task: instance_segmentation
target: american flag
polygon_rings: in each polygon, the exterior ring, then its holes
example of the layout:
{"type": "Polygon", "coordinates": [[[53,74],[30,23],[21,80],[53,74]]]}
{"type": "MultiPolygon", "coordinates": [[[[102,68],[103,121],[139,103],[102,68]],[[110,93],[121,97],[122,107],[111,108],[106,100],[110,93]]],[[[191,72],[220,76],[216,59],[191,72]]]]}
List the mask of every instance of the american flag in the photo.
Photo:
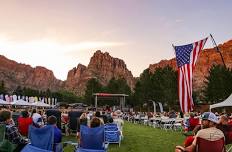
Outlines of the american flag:
{"type": "Polygon", "coordinates": [[[176,57],[178,69],[178,93],[180,105],[182,112],[188,112],[192,110],[194,105],[192,97],[192,82],[193,72],[199,53],[203,48],[207,40],[207,38],[204,39],[199,41],[191,44],[180,46],[174,46],[176,54],[176,57]]]}

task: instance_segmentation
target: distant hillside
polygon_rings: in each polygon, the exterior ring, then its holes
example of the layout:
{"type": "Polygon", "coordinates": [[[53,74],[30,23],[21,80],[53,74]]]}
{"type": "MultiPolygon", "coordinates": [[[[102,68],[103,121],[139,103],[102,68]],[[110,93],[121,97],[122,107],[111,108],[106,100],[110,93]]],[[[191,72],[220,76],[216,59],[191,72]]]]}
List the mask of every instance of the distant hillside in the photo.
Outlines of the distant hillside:
{"type": "Polygon", "coordinates": [[[96,51],[92,57],[88,66],[85,66],[80,64],[68,72],[67,80],[63,81],[56,79],[52,71],[47,69],[43,67],[39,67],[33,68],[29,65],[21,64],[0,55],[0,81],[3,80],[8,91],[12,91],[18,87],[16,86],[27,87],[39,90],[45,90],[49,88],[50,90],[55,91],[62,89],[65,89],[69,91],[73,92],[77,95],[83,95],[85,90],[85,86],[88,80],[92,78],[97,78],[103,85],[107,85],[110,79],[114,78],[125,78],[129,86],[133,89],[135,81],[131,72],[127,69],[126,65],[123,60],[116,58],[111,57],[108,52],[104,53],[100,51],[96,51]]]}
{"type": "Polygon", "coordinates": [[[34,89],[43,90],[47,90],[48,88],[52,91],[56,91],[63,87],[64,83],[60,80],[56,79],[52,71],[40,66],[33,68],[29,65],[21,64],[16,62],[12,60],[10,60],[5,57],[1,55],[0,56],[0,81],[4,81],[6,89],[11,92],[17,88],[17,86],[26,87],[34,89]]]}

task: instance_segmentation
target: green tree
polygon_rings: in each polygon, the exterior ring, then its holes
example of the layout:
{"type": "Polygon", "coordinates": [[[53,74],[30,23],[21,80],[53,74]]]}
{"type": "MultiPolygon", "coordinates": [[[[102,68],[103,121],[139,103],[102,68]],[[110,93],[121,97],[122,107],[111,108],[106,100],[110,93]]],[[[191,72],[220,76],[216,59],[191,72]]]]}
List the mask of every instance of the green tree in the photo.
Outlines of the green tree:
{"type": "Polygon", "coordinates": [[[14,92],[14,94],[22,96],[23,94],[23,88],[22,90],[21,86],[18,86],[14,92]]]}
{"type": "Polygon", "coordinates": [[[83,98],[75,95],[74,93],[64,90],[60,90],[62,91],[54,92],[51,93],[53,97],[57,98],[58,102],[62,102],[71,103],[83,102],[83,98]]]}
{"type": "Polygon", "coordinates": [[[146,103],[148,106],[150,101],[151,100],[158,101],[171,107],[177,102],[177,72],[173,70],[170,66],[167,66],[163,68],[157,68],[155,72],[152,74],[149,70],[149,69],[144,70],[144,71],[141,75],[135,86],[134,93],[133,97],[135,105],[140,106],[141,106],[146,103]]]}
{"type": "Polygon", "coordinates": [[[112,78],[109,82],[105,89],[106,91],[106,92],[110,93],[119,94],[126,94],[130,95],[131,94],[131,90],[126,81],[124,78],[120,78],[118,79],[112,78]]]}
{"type": "Polygon", "coordinates": [[[31,96],[38,96],[39,95],[39,91],[38,90],[34,90],[34,89],[24,87],[23,90],[23,95],[30,97],[31,96]]]}
{"type": "Polygon", "coordinates": [[[93,93],[101,92],[103,88],[103,87],[100,83],[96,78],[93,78],[89,80],[88,81],[86,85],[85,96],[84,96],[86,103],[91,104],[93,104],[93,93]]]}
{"type": "Polygon", "coordinates": [[[3,80],[2,79],[0,86],[0,94],[5,94],[6,93],[5,84],[3,80]]]}
{"type": "Polygon", "coordinates": [[[170,108],[177,103],[178,95],[177,89],[178,91],[177,84],[177,72],[173,70],[170,66],[165,66],[167,67],[155,69],[156,70],[152,76],[152,86],[153,84],[152,90],[153,88],[152,93],[153,93],[151,97],[156,101],[159,101],[163,103],[163,104],[167,104],[169,107],[170,108]]]}
{"type": "Polygon", "coordinates": [[[232,93],[232,70],[231,70],[220,65],[213,65],[210,70],[209,72],[209,76],[207,77],[206,78],[206,82],[205,80],[206,86],[204,92],[204,94],[206,102],[212,103],[216,103],[225,99],[232,93]]]}
{"type": "Polygon", "coordinates": [[[140,106],[140,107],[146,102],[148,102],[148,100],[152,99],[153,92],[152,91],[153,86],[151,78],[152,74],[149,70],[150,69],[145,69],[147,70],[144,70],[142,74],[141,74],[139,79],[136,83],[133,96],[134,101],[133,101],[135,106],[140,106]]]}
{"type": "Polygon", "coordinates": [[[47,97],[51,97],[51,93],[52,94],[49,88],[48,88],[45,93],[46,98],[47,97]]]}

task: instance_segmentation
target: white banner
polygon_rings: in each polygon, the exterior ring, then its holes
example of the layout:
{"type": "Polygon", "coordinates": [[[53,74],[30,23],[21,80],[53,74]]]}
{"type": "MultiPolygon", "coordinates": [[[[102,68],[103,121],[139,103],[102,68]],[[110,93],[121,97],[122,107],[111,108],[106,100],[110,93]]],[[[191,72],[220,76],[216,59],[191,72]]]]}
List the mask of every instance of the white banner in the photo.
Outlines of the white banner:
{"type": "Polygon", "coordinates": [[[156,113],[156,104],[153,100],[152,103],[153,101],[154,113],[156,113]]]}
{"type": "Polygon", "coordinates": [[[161,102],[158,102],[160,108],[160,112],[163,113],[163,106],[161,102]]]}

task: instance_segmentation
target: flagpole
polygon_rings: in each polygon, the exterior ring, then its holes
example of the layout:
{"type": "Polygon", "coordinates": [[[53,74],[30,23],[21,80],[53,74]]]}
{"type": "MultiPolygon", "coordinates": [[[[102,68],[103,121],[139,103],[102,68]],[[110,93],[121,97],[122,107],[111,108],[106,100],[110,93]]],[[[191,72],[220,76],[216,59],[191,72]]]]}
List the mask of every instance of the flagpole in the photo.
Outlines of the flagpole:
{"type": "Polygon", "coordinates": [[[174,48],[175,51],[175,47],[172,43],[172,47],[174,48]]]}
{"type": "Polygon", "coordinates": [[[210,35],[211,39],[213,43],[215,46],[217,52],[220,53],[221,58],[225,68],[226,68],[226,63],[225,65],[224,59],[220,50],[219,49],[219,48],[216,43],[216,42],[211,34],[210,35]]]}
{"type": "Polygon", "coordinates": [[[174,50],[174,54],[176,57],[175,47],[173,43],[172,46],[174,50]]]}

